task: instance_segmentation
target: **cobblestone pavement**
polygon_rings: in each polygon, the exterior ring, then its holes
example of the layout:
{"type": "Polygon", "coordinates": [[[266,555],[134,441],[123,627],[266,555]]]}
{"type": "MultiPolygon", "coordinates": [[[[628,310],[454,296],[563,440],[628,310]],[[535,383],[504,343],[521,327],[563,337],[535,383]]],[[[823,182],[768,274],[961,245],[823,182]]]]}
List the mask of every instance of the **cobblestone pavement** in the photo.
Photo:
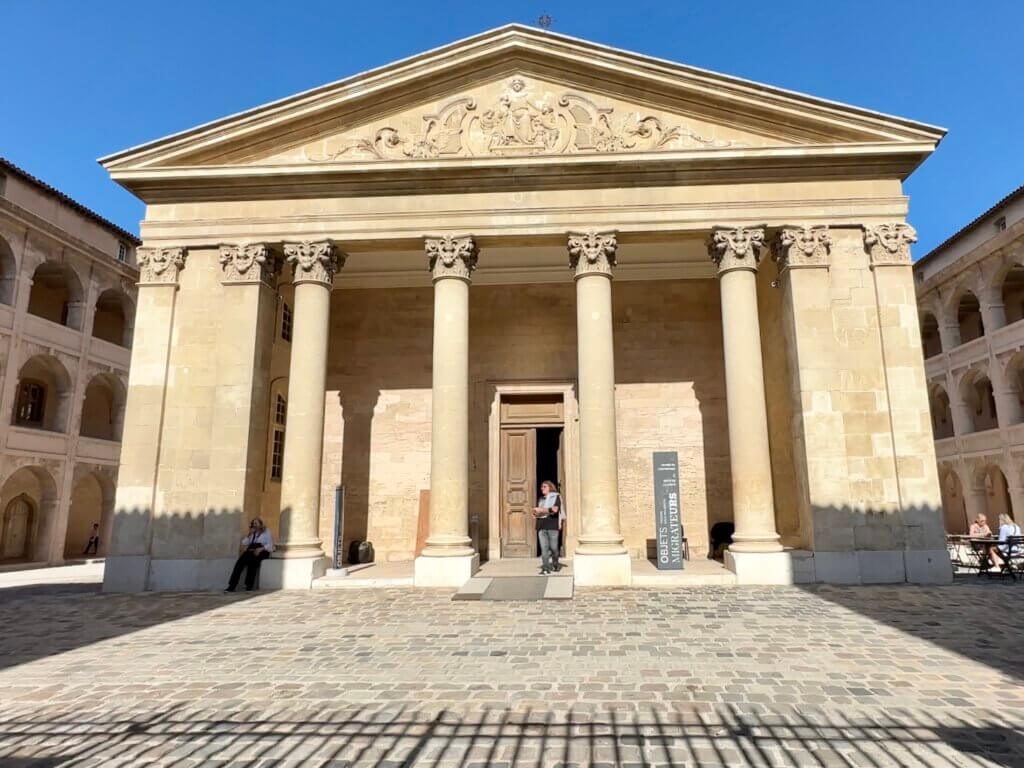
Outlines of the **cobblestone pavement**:
{"type": "Polygon", "coordinates": [[[573,602],[451,602],[449,593],[396,589],[227,596],[210,594],[103,596],[91,586],[0,589],[0,766],[222,765],[241,766],[328,765],[553,766],[557,765],[1024,766],[1024,610],[1024,585],[968,582],[951,587],[775,588],[706,587],[670,590],[580,590],[573,602]]]}

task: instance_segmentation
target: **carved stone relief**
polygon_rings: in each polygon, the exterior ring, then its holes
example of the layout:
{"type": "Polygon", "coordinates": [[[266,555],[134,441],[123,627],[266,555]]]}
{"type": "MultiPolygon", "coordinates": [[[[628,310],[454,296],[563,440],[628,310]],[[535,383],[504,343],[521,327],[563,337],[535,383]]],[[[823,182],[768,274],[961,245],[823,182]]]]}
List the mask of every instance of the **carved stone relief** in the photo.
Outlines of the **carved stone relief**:
{"type": "Polygon", "coordinates": [[[568,233],[568,247],[570,267],[578,278],[586,274],[596,273],[611,276],[613,269],[616,265],[617,241],[617,233],[613,231],[603,232],[590,231],[583,233],[568,233]]]}
{"type": "Polygon", "coordinates": [[[772,250],[772,257],[776,262],[780,272],[793,268],[816,267],[827,267],[831,243],[831,237],[826,226],[797,226],[780,228],[774,240],[772,250]]]}
{"type": "Polygon", "coordinates": [[[279,268],[279,264],[266,244],[257,243],[244,245],[221,245],[219,258],[223,271],[223,282],[228,283],[250,283],[262,281],[271,284],[279,268]]]}
{"type": "Polygon", "coordinates": [[[720,274],[733,269],[741,269],[756,270],[758,265],[765,240],[765,229],[761,227],[746,228],[742,227],[730,228],[716,228],[712,232],[707,243],[710,256],[717,266],[720,274]]]}
{"type": "Polygon", "coordinates": [[[743,147],[746,143],[701,135],[685,125],[672,123],[659,116],[600,105],[588,97],[572,92],[555,93],[542,84],[535,85],[517,77],[510,80],[501,94],[482,103],[472,96],[459,97],[446,102],[435,112],[421,115],[419,127],[412,119],[409,128],[385,124],[366,136],[331,147],[305,151],[301,159],[310,162],[368,159],[428,159],[456,157],[555,155],[581,153],[613,153],[679,149],[743,147]]]}
{"type": "Polygon", "coordinates": [[[433,237],[427,236],[425,240],[425,250],[429,260],[429,268],[435,281],[439,279],[452,277],[468,281],[476,267],[478,259],[478,250],[474,240],[471,236],[447,236],[433,237]]]}
{"type": "Polygon", "coordinates": [[[140,283],[147,284],[173,284],[177,283],[179,272],[183,268],[185,260],[185,248],[140,248],[137,252],[137,260],[140,270],[140,283]]]}
{"type": "Polygon", "coordinates": [[[331,241],[314,242],[284,243],[285,259],[291,264],[293,273],[293,283],[297,284],[307,282],[319,283],[331,288],[335,274],[344,266],[348,255],[340,253],[331,241]]]}
{"type": "Polygon", "coordinates": [[[911,264],[910,244],[917,241],[916,231],[908,224],[901,222],[894,222],[872,226],[864,225],[864,243],[868,250],[872,267],[882,265],[899,266],[911,264]]]}

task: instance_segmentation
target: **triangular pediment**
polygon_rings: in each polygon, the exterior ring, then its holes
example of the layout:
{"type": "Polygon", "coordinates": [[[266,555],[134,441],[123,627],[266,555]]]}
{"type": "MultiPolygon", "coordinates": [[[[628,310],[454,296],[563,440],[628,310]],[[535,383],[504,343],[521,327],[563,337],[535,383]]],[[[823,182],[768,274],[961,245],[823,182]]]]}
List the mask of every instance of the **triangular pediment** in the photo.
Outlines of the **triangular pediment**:
{"type": "Polygon", "coordinates": [[[135,191],[157,189],[159,174],[186,168],[196,185],[207,167],[222,173],[252,173],[260,169],[296,169],[288,172],[337,174],[379,163],[382,169],[448,161],[463,168],[467,159],[486,159],[489,163],[526,164],[555,156],[575,157],[577,161],[643,156],[645,163],[673,155],[675,163],[687,162],[683,155],[705,158],[717,153],[744,160],[739,154],[749,149],[751,160],[762,164],[766,153],[835,147],[882,147],[891,154],[905,152],[907,159],[890,166],[903,176],[932,150],[944,134],[943,129],[513,24],[101,159],[114,178],[135,191]]]}
{"type": "Polygon", "coordinates": [[[380,160],[413,160],[488,157],[512,158],[570,154],[648,152],[667,150],[719,149],[793,145],[793,139],[762,134],[641,103],[520,74],[462,89],[456,94],[426,102],[366,123],[325,135],[267,155],[247,158],[245,162],[263,164],[319,163],[380,160]]]}

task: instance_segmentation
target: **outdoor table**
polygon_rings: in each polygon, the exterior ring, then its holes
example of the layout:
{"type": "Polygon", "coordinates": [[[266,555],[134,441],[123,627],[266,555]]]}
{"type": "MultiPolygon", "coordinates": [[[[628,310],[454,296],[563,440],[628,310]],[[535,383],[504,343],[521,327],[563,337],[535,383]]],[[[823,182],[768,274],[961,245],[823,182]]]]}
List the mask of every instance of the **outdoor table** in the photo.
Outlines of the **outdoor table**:
{"type": "Polygon", "coordinates": [[[998,537],[990,536],[988,537],[968,537],[969,542],[978,561],[978,575],[989,572],[993,566],[989,556],[990,548],[999,543],[998,537]]]}

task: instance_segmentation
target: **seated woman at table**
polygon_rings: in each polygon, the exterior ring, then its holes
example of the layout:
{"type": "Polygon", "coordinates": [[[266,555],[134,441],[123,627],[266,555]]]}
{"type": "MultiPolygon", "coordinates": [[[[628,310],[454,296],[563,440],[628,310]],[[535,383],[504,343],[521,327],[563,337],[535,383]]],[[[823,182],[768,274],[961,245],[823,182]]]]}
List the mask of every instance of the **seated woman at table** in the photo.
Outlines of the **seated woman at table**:
{"type": "Polygon", "coordinates": [[[1008,553],[1009,546],[1005,542],[1008,537],[1021,537],[1021,528],[1015,523],[1010,515],[1004,513],[999,515],[999,524],[998,544],[990,548],[989,553],[995,567],[1001,568],[1008,553]]]}
{"type": "Polygon", "coordinates": [[[979,513],[971,524],[969,530],[969,535],[972,537],[987,537],[992,535],[991,530],[988,524],[987,518],[985,514],[979,513]]]}

